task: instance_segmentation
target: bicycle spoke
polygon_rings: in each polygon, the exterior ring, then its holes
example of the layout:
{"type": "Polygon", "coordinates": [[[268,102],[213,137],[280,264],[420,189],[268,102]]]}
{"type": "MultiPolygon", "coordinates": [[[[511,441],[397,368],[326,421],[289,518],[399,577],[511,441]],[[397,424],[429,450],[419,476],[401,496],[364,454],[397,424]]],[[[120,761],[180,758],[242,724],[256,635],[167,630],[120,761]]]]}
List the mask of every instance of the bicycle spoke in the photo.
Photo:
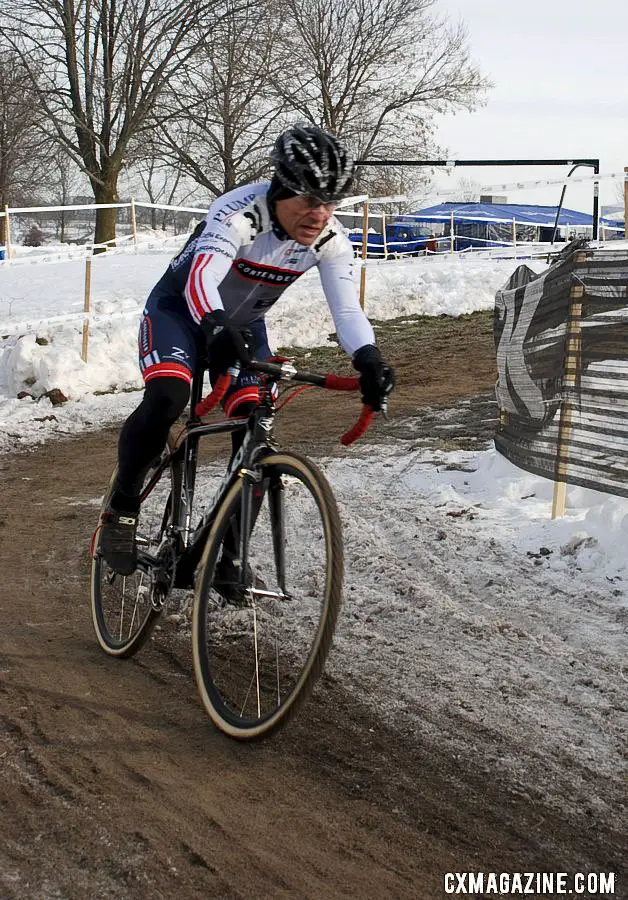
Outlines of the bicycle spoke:
{"type": "Polygon", "coordinates": [[[92,566],[92,611],[95,630],[101,647],[108,653],[115,656],[128,656],[137,650],[150,634],[151,626],[159,611],[153,603],[153,581],[151,573],[155,568],[158,551],[164,537],[166,525],[170,519],[173,493],[172,470],[166,468],[144,501],[140,511],[139,525],[141,530],[137,540],[139,551],[139,566],[133,574],[122,576],[111,570],[96,548],[92,566]]]}
{"type": "Polygon", "coordinates": [[[259,660],[257,622],[257,610],[255,604],[253,606],[253,617],[254,639],[255,665],[255,678],[257,702],[257,714],[259,718],[261,715],[260,685],[259,672],[259,660]]]}
{"type": "Polygon", "coordinates": [[[287,463],[282,466],[269,466],[251,511],[249,540],[242,540],[242,523],[233,523],[242,513],[249,516],[241,485],[234,486],[229,508],[220,519],[213,546],[215,584],[202,577],[194,613],[193,644],[197,680],[207,710],[221,728],[237,736],[258,736],[276,727],[298,696],[305,695],[318,674],[331,639],[340,596],[342,565],[339,523],[322,504],[333,503],[330,492],[324,494],[308,468],[304,471],[287,463]],[[246,550],[247,558],[233,560],[234,539],[237,548],[246,550]],[[224,571],[232,571],[231,580],[225,579],[224,571]],[[230,555],[229,567],[223,562],[230,555]]]}

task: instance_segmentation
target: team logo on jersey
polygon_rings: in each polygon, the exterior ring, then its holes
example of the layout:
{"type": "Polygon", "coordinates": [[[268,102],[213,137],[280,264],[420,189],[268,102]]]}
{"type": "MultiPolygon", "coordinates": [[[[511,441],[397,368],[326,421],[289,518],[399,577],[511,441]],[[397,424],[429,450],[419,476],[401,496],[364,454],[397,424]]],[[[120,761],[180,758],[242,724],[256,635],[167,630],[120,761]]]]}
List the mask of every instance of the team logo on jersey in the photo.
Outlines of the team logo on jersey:
{"type": "Polygon", "coordinates": [[[153,348],[152,323],[145,310],[140,324],[139,335],[139,342],[140,354],[143,356],[150,353],[153,348]]]}
{"type": "Polygon", "coordinates": [[[177,346],[173,346],[171,351],[170,357],[184,363],[188,362],[189,355],[187,351],[183,348],[177,346]]]}
{"type": "Polygon", "coordinates": [[[303,273],[271,266],[263,265],[240,258],[234,261],[233,268],[243,277],[253,281],[266,283],[278,286],[287,286],[291,284],[303,273]]]}
{"type": "Polygon", "coordinates": [[[255,199],[256,193],[252,193],[239,200],[234,200],[229,202],[221,209],[214,214],[213,221],[222,222],[227,218],[235,213],[247,208],[251,202],[255,199]]]}
{"type": "Polygon", "coordinates": [[[289,265],[295,265],[299,263],[299,254],[307,253],[310,248],[305,246],[299,247],[292,244],[285,249],[283,253],[283,261],[289,265]]]}
{"type": "MultiPolygon", "coordinates": [[[[229,236],[218,231],[214,231],[207,229],[198,242],[197,249],[200,251],[207,249],[210,242],[225,244],[237,251],[238,245],[235,241],[231,240],[229,236]]],[[[225,251],[216,251],[220,253],[225,251]]]]}
{"type": "Polygon", "coordinates": [[[201,220],[197,225],[180,252],[173,257],[170,262],[170,268],[175,271],[193,255],[196,249],[197,243],[205,227],[205,220],[201,220]]]}

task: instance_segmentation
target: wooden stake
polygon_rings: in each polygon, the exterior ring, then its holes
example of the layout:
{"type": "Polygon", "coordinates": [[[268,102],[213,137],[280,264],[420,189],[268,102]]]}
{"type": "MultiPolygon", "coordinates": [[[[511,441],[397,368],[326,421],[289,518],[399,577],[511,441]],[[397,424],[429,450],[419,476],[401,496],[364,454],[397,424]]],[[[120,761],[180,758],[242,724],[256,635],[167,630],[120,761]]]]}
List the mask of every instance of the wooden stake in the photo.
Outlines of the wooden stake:
{"type": "MultiPolygon", "coordinates": [[[[84,312],[89,313],[90,309],[91,287],[91,257],[87,257],[86,260],[84,289],[84,312]]],[[[83,323],[82,344],[82,349],[81,358],[87,363],[88,351],[89,319],[86,316],[83,323]]]]}
{"type": "Polygon", "coordinates": [[[5,214],[5,224],[6,246],[6,258],[11,260],[12,254],[12,248],[11,241],[10,228],[9,209],[7,204],[4,208],[5,214]]]}
{"type": "Polygon", "coordinates": [[[136,247],[137,245],[137,234],[136,217],[135,202],[133,196],[131,199],[131,222],[133,238],[133,242],[136,247]]]}
{"type": "MultiPolygon", "coordinates": [[[[565,513],[568,464],[567,460],[572,432],[572,400],[567,395],[562,402],[560,415],[555,472],[555,480],[552,510],[552,519],[562,517],[565,513]]],[[[582,299],[585,291],[584,286],[578,285],[571,288],[569,303],[569,315],[567,335],[567,351],[565,364],[564,383],[565,393],[576,386],[580,367],[582,299]]],[[[586,254],[580,254],[581,259],[586,259],[586,254]]],[[[576,257],[575,264],[579,261],[576,257]]]]}
{"type": "Polygon", "coordinates": [[[369,218],[368,209],[368,201],[365,201],[363,206],[362,251],[362,266],[360,276],[360,306],[364,310],[365,302],[366,274],[367,245],[368,241],[368,222],[369,218]]]}
{"type": "Polygon", "coordinates": [[[625,176],[624,185],[624,237],[626,237],[626,229],[628,226],[628,167],[624,167],[625,176]]]}
{"type": "Polygon", "coordinates": [[[385,212],[382,212],[382,229],[383,245],[383,249],[384,259],[387,259],[388,253],[387,247],[386,224],[386,216],[385,212]]]}

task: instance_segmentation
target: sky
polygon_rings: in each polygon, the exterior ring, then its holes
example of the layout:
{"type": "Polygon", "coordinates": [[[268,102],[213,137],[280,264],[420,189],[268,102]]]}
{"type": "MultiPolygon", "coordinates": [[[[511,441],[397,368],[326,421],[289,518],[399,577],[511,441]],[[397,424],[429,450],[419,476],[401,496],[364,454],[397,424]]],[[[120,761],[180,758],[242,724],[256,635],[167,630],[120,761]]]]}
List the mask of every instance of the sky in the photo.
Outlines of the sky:
{"type": "MultiPolygon", "coordinates": [[[[467,27],[472,58],[495,86],[489,92],[487,105],[473,112],[439,117],[437,139],[451,158],[600,158],[600,172],[621,172],[628,163],[628,56],[625,48],[628,31],[628,4],[623,0],[607,0],[595,7],[581,0],[527,0],[526,4],[502,3],[496,6],[493,0],[437,0],[435,11],[448,15],[453,22],[463,21],[467,27]]],[[[488,186],[565,175],[567,168],[460,168],[438,178],[440,185],[454,187],[461,175],[488,186]]],[[[557,204],[561,187],[532,190],[495,192],[506,194],[509,202],[557,204]]],[[[591,212],[593,186],[582,184],[567,188],[565,206],[591,212]]],[[[600,188],[601,204],[618,204],[615,182],[603,181],[600,188]]],[[[589,170],[582,168],[573,174],[587,174],[589,170]]]]}
{"type": "MultiPolygon", "coordinates": [[[[495,774],[507,770],[514,785],[539,785],[550,803],[560,803],[571,816],[594,806],[602,817],[615,814],[602,797],[586,795],[581,774],[584,767],[599,784],[620,783],[625,745],[620,709],[625,708],[628,499],[570,486],[565,517],[551,520],[552,482],[519,470],[489,446],[470,452],[441,452],[420,436],[417,416],[396,417],[407,438],[400,441],[378,416],[378,443],[363,440],[331,458],[317,457],[334,490],[344,523],[345,601],[327,669],[397,725],[407,722],[420,733],[437,728],[443,749],[459,752],[477,730],[500,737],[487,743],[481,764],[495,774]],[[439,726],[439,721],[462,723],[460,729],[439,726]]],[[[136,338],[139,316],[147,293],[166,266],[173,250],[163,246],[113,252],[92,258],[92,310],[87,364],[81,358],[84,260],[61,260],[61,248],[51,248],[0,264],[0,463],[10,471],[12,451],[109,424],[120,425],[141,399],[136,338]],[[61,405],[15,396],[23,389],[38,396],[56,386],[71,398],[61,405]],[[79,319],[49,320],[79,313],[79,319]]],[[[454,315],[493,307],[495,293],[515,267],[515,260],[446,256],[367,264],[367,313],[378,320],[415,314],[454,315]]],[[[271,344],[321,345],[332,327],[315,271],[299,278],[269,313],[271,344]]],[[[433,411],[431,436],[445,443],[460,420],[461,408],[433,411]]],[[[223,470],[212,465],[199,472],[198,492],[211,497],[223,470]]],[[[89,505],[96,519],[101,497],[84,494],[58,498],[62,506],[89,505]]],[[[298,415],[298,398],[284,415],[298,415]]],[[[545,263],[526,260],[540,272],[545,263]]]]}

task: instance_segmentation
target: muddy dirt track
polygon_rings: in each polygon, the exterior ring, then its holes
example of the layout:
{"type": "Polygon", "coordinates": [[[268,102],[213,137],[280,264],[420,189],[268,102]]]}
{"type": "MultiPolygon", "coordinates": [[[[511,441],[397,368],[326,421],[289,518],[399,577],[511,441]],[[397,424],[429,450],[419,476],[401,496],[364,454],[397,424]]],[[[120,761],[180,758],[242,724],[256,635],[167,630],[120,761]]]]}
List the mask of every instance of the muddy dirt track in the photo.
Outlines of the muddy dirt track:
{"type": "MultiPolygon", "coordinates": [[[[532,789],[527,794],[482,773],[482,745],[495,737],[478,732],[469,736],[469,754],[450,756],[426,737],[386,727],[353,695],[327,676],[286,732],[260,745],[240,746],[217,734],[202,710],[193,679],[190,647],[167,621],[137,658],[123,663],[104,657],[92,634],[88,594],[88,543],[101,495],[114,460],[117,432],[106,430],[0,459],[0,572],[0,898],[157,898],[262,897],[441,898],[445,871],[620,871],[625,839],[614,822],[596,820],[593,813],[568,821],[532,789]]],[[[453,404],[461,397],[488,396],[495,379],[489,316],[477,315],[463,319],[435,320],[421,328],[387,328],[380,339],[400,378],[392,410],[399,421],[426,407],[453,404]]],[[[354,399],[313,396],[313,391],[285,417],[284,441],[307,452],[333,452],[342,429],[355,415],[354,399]]]]}

